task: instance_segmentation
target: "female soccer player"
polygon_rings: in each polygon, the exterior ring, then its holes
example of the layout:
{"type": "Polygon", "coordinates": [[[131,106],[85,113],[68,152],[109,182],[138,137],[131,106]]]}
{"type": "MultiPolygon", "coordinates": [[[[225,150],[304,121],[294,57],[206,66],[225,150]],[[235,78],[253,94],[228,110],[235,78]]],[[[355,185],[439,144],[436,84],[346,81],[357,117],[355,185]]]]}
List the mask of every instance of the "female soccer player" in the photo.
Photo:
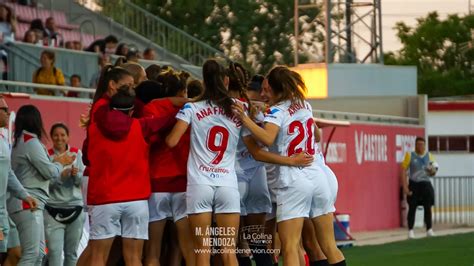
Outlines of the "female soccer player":
{"type": "Polygon", "coordinates": [[[239,225],[240,199],[235,169],[235,158],[237,145],[241,129],[241,122],[233,115],[232,106],[235,100],[229,96],[227,88],[229,81],[224,67],[215,60],[211,59],[206,61],[203,66],[204,92],[197,102],[185,104],[176,116],[178,120],[173,129],[166,139],[168,147],[175,147],[185,133],[189,126],[191,126],[191,145],[187,170],[187,186],[186,193],[187,211],[192,230],[196,251],[196,265],[210,265],[211,235],[219,238],[218,242],[222,249],[222,258],[225,265],[237,265],[237,260],[234,252],[239,225]],[[219,230],[211,231],[210,227],[213,213],[219,230]]]}
{"type": "Polygon", "coordinates": [[[171,116],[165,116],[137,119],[131,117],[133,110],[135,98],[130,87],[125,86],[118,89],[115,95],[111,98],[109,106],[103,106],[96,111],[96,121],[92,122],[88,128],[90,146],[89,147],[90,175],[88,190],[88,199],[90,219],[90,235],[91,265],[105,265],[115,236],[122,236],[123,254],[126,265],[141,265],[142,253],[144,239],[148,239],[148,199],[151,193],[149,175],[148,159],[150,138],[155,135],[164,127],[169,127],[175,119],[171,116]],[[121,120],[121,128],[110,132],[103,124],[110,124],[109,118],[115,121],[121,120]],[[105,164],[102,158],[108,158],[105,164]]]}
{"type": "MultiPolygon", "coordinates": [[[[309,260],[310,266],[324,266],[329,265],[327,259],[318,242],[316,235],[315,229],[313,224],[309,218],[305,218],[303,227],[302,236],[302,241],[303,247],[307,255],[309,260]]],[[[320,129],[315,125],[315,132],[314,136],[315,140],[315,148],[316,160],[323,169],[329,176],[328,181],[333,181],[337,180],[331,176],[335,174],[333,174],[331,169],[325,164],[324,156],[320,148],[319,143],[321,139],[320,129]]],[[[329,186],[332,188],[333,197],[337,199],[337,193],[338,185],[336,181],[335,184],[329,186]]]]}
{"type": "MultiPolygon", "coordinates": [[[[167,239],[163,239],[167,219],[171,218],[177,227],[178,243],[187,265],[194,266],[194,251],[186,211],[186,179],[190,137],[188,130],[175,148],[169,148],[164,141],[170,130],[164,130],[150,146],[150,165],[152,192],[149,201],[150,220],[149,229],[149,239],[145,245],[145,265],[160,265],[160,260],[162,244],[167,239]]],[[[179,73],[171,69],[160,74],[155,81],[147,81],[140,84],[136,89],[138,98],[145,103],[144,116],[149,117],[165,114],[175,117],[180,108],[175,107],[165,99],[159,100],[153,99],[168,97],[176,97],[187,98],[186,87],[186,78],[182,78],[179,73]],[[145,86],[147,83],[154,86],[145,86]]],[[[173,265],[172,261],[168,260],[167,265],[173,265]]],[[[169,260],[177,256],[168,256],[169,260]]],[[[177,243],[173,241],[170,245],[177,243]]],[[[178,261],[182,259],[179,255],[178,261]]],[[[167,226],[174,226],[172,223],[167,226]]]]}
{"type": "MultiPolygon", "coordinates": [[[[278,190],[276,195],[277,207],[277,215],[278,230],[282,245],[284,265],[292,265],[299,260],[299,248],[304,218],[310,217],[315,227],[318,240],[331,265],[345,265],[344,257],[336,245],[333,232],[333,217],[335,197],[330,186],[335,183],[327,181],[335,176],[329,178],[316,160],[310,166],[305,168],[286,166],[280,166],[278,184],[278,190]]],[[[291,156],[296,153],[304,151],[315,156],[314,133],[314,124],[311,105],[305,99],[306,87],[300,75],[284,66],[277,66],[269,72],[264,82],[264,91],[272,106],[265,118],[264,128],[260,127],[249,118],[242,106],[235,105],[235,109],[244,124],[260,142],[269,147],[276,142],[280,154],[284,156],[291,156]]]]}
{"type": "MultiPolygon", "coordinates": [[[[236,171],[238,181],[240,197],[242,223],[241,236],[239,240],[239,245],[242,246],[246,241],[258,266],[272,265],[271,256],[265,253],[265,247],[261,240],[253,239],[250,236],[258,234],[262,236],[265,223],[266,215],[271,212],[271,202],[267,182],[266,171],[263,163],[255,160],[249,152],[244,142],[241,137],[237,146],[236,171]]],[[[249,103],[251,109],[253,106],[252,101],[256,101],[260,100],[257,93],[254,90],[261,88],[261,83],[253,84],[255,88],[253,91],[248,91],[247,86],[250,80],[250,76],[247,70],[241,64],[231,62],[228,69],[229,79],[229,91],[234,97],[238,97],[249,103]],[[254,97],[250,100],[248,94],[254,97]]],[[[252,113],[256,122],[263,124],[263,111],[256,108],[252,109],[252,113]]],[[[250,257],[241,254],[238,259],[241,266],[246,265],[251,265],[250,257]]]]}
{"type": "MultiPolygon", "coordinates": [[[[55,158],[52,163],[49,159],[46,148],[41,144],[41,140],[45,133],[40,112],[34,105],[24,105],[18,111],[15,122],[15,142],[12,151],[12,168],[19,180],[26,189],[28,193],[38,200],[38,206],[37,210],[30,210],[30,206],[18,199],[11,197],[8,201],[8,211],[18,230],[21,246],[21,258],[19,262],[20,265],[40,265],[45,253],[44,226],[43,211],[49,197],[49,188],[50,180],[54,180],[59,179],[64,166],[70,164],[74,161],[75,157],[66,154],[55,158]]],[[[58,180],[59,183],[64,180],[58,180]]]]}
{"type": "MultiPolygon", "coordinates": [[[[134,83],[134,78],[128,71],[120,67],[115,67],[111,65],[105,65],[102,69],[94,96],[93,101],[88,114],[81,117],[81,125],[87,129],[90,124],[95,120],[95,113],[100,107],[108,105],[112,96],[116,93],[118,88],[125,85],[132,87],[134,83]]],[[[82,149],[83,155],[82,159],[86,168],[84,171],[84,182],[88,184],[89,166],[88,152],[89,140],[88,134],[86,130],[86,139],[84,140],[82,149]]],[[[87,246],[79,258],[77,264],[80,266],[90,265],[90,248],[87,246]]],[[[109,123],[102,126],[108,127],[110,131],[114,131],[118,123],[109,123]]],[[[113,251],[120,249],[120,241],[114,246],[113,251]]],[[[120,258],[117,254],[113,259],[120,258]]],[[[87,197],[85,200],[85,205],[87,205],[87,197]]],[[[88,216],[86,219],[86,223],[88,223],[88,216]]],[[[116,254],[120,252],[112,252],[116,254]]]]}
{"type": "MultiPolygon", "coordinates": [[[[257,239],[254,235],[265,236],[264,231],[266,216],[272,209],[267,182],[266,170],[262,162],[272,163],[297,166],[305,166],[311,164],[313,157],[303,153],[290,157],[284,157],[267,151],[254,141],[249,131],[243,130],[243,137],[239,140],[236,164],[236,171],[239,184],[239,190],[241,198],[241,215],[242,219],[241,223],[246,226],[240,231],[241,235],[239,244],[243,247],[247,243],[252,254],[257,266],[262,266],[273,265],[271,255],[266,252],[266,243],[268,239],[257,239]]],[[[261,84],[263,80],[263,76],[255,76],[249,84],[249,73],[241,64],[231,62],[228,69],[229,79],[229,91],[230,95],[243,100],[249,104],[255,121],[263,126],[263,112],[266,106],[262,101],[260,96],[261,84]]],[[[245,256],[239,256],[239,266],[251,265],[250,257],[245,256]]]]}
{"type": "Polygon", "coordinates": [[[69,146],[69,129],[64,123],[57,123],[52,126],[50,136],[53,142],[53,148],[48,150],[49,157],[52,161],[57,156],[64,154],[75,156],[76,160],[73,164],[66,167],[62,174],[64,181],[60,182],[54,181],[50,183],[50,197],[46,206],[45,219],[45,229],[48,252],[48,261],[50,265],[76,265],[78,245],[82,235],[85,218],[85,214],[83,210],[82,183],[82,175],[85,167],[82,162],[82,152],[77,148],[69,146]],[[64,251],[64,264],[61,258],[64,251]]]}

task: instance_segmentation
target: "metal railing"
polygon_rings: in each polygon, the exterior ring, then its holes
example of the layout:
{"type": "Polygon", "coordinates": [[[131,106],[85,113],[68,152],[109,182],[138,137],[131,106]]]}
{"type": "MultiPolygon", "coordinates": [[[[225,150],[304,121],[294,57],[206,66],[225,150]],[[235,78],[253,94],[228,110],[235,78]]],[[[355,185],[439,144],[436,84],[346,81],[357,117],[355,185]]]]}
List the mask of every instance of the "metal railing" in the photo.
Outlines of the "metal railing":
{"type": "MultiPolygon", "coordinates": [[[[56,96],[46,96],[44,97],[53,98],[59,100],[65,99],[64,94],[70,91],[79,93],[79,98],[86,99],[90,100],[95,92],[95,89],[88,88],[84,88],[65,86],[52,85],[46,84],[42,84],[26,82],[12,81],[4,80],[0,80],[0,92],[6,92],[6,93],[10,92],[15,93],[19,91],[23,91],[28,94],[27,91],[34,91],[34,88],[48,89],[54,92],[56,96]]],[[[30,94],[37,95],[32,93],[30,94]]]]}
{"type": "MultiPolygon", "coordinates": [[[[111,18],[115,21],[134,31],[157,44],[168,51],[177,55],[193,65],[201,66],[205,60],[211,57],[226,57],[223,53],[180,29],[174,26],[144,9],[126,0],[104,0],[100,2],[102,6],[101,11],[95,10],[95,11],[111,18]]],[[[78,1],[79,5],[84,2],[78,1]]]]}
{"type": "Polygon", "coordinates": [[[395,116],[385,115],[379,115],[363,113],[345,112],[335,111],[313,110],[314,117],[326,119],[332,119],[337,120],[358,122],[371,123],[399,124],[410,125],[420,125],[420,121],[418,118],[406,117],[395,116]]]}
{"type": "Polygon", "coordinates": [[[456,176],[457,177],[435,177],[431,179],[435,193],[435,205],[433,209],[433,222],[437,223],[465,225],[474,225],[474,176],[464,176],[460,177],[456,176]]]}

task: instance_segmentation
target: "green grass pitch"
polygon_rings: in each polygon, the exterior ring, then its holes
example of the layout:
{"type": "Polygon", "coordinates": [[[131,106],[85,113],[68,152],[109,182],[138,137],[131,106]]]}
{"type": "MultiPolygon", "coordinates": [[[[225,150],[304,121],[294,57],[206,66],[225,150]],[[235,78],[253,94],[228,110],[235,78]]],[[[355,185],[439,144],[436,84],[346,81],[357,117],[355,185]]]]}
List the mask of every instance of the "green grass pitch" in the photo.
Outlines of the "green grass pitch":
{"type": "Polygon", "coordinates": [[[347,265],[352,266],[373,266],[377,265],[392,266],[464,266],[474,266],[474,233],[462,234],[438,237],[402,241],[382,245],[344,248],[343,252],[346,258],[347,265]]]}

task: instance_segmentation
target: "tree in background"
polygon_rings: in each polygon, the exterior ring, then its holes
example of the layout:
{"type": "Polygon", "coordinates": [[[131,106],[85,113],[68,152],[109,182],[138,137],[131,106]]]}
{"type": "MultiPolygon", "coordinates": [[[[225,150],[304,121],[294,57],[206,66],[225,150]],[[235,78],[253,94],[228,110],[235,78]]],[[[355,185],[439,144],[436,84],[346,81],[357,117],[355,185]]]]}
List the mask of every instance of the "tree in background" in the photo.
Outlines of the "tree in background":
{"type": "Polygon", "coordinates": [[[385,64],[392,65],[416,65],[418,69],[418,92],[433,97],[474,94],[474,15],[466,15],[464,18],[457,15],[450,15],[444,20],[440,20],[437,13],[433,12],[423,18],[419,18],[416,27],[410,27],[402,22],[396,24],[397,35],[402,44],[402,48],[398,51],[385,54],[385,64]]]}
{"type": "MultiPolygon", "coordinates": [[[[294,2],[287,0],[203,0],[199,1],[191,0],[136,0],[132,2],[143,6],[149,11],[199,39],[223,51],[231,59],[245,63],[256,72],[263,73],[276,64],[282,64],[293,65],[294,40],[293,22],[294,2]]],[[[323,57],[322,44],[324,28],[312,19],[321,14],[320,9],[300,11],[299,23],[301,28],[299,42],[300,49],[299,63],[321,61],[323,57]]]]}

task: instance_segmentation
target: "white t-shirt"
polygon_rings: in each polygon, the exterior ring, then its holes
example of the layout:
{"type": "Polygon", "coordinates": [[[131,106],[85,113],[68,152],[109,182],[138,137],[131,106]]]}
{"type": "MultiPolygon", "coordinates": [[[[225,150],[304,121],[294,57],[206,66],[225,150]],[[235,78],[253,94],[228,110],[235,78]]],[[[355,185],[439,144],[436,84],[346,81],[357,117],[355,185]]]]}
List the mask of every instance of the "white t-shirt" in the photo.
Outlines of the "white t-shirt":
{"type": "Polygon", "coordinates": [[[315,127],[313,118],[311,105],[305,101],[303,105],[299,102],[292,103],[288,100],[272,106],[265,116],[265,123],[271,123],[277,125],[280,129],[275,142],[279,154],[283,156],[291,156],[298,153],[306,152],[314,156],[314,160],[311,166],[305,167],[280,166],[278,185],[279,188],[287,187],[298,178],[305,178],[312,179],[316,178],[315,173],[319,171],[318,155],[316,155],[316,148],[314,134],[315,127]]]}
{"type": "Polygon", "coordinates": [[[188,160],[187,175],[188,185],[196,185],[194,184],[217,186],[238,187],[237,179],[235,171],[235,159],[237,150],[237,146],[240,136],[242,124],[237,116],[227,117],[224,113],[223,109],[214,104],[210,104],[206,101],[200,101],[198,102],[185,104],[175,117],[187,123],[191,126],[191,145],[188,160]]]}

